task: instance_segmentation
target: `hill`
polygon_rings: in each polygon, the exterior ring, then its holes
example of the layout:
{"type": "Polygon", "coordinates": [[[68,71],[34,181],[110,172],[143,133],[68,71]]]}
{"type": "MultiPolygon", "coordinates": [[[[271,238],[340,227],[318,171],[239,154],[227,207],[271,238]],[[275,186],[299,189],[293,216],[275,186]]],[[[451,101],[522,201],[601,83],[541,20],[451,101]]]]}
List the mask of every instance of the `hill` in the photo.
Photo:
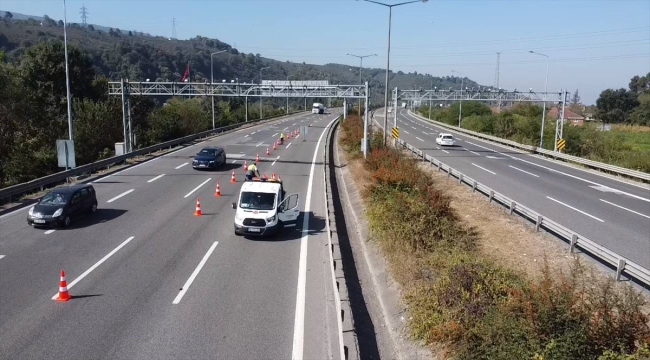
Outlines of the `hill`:
{"type": "MultiPolygon", "coordinates": [[[[68,43],[78,46],[90,55],[96,71],[113,80],[123,78],[157,81],[179,81],[189,62],[193,81],[203,81],[210,78],[210,53],[220,50],[228,50],[228,52],[214,56],[214,81],[239,79],[241,81],[258,82],[261,68],[270,67],[263,72],[263,79],[285,80],[289,75],[294,80],[328,80],[332,83],[354,84],[359,82],[358,68],[350,65],[338,64],[315,65],[302,63],[283,62],[263,57],[259,54],[241,53],[230,45],[219,40],[198,36],[188,40],[179,40],[110,28],[107,32],[90,25],[86,28],[71,22],[68,29],[68,43]]],[[[0,50],[6,51],[8,62],[17,62],[27,47],[45,41],[63,40],[62,22],[44,16],[45,21],[30,19],[23,20],[9,19],[0,20],[0,50]]],[[[460,87],[461,77],[434,77],[430,75],[398,72],[391,72],[391,88],[430,88],[431,83],[439,88],[460,87]]],[[[383,103],[385,69],[363,68],[364,75],[369,77],[371,88],[371,103],[383,103]]],[[[467,78],[463,81],[467,87],[479,87],[477,83],[467,78]]]]}

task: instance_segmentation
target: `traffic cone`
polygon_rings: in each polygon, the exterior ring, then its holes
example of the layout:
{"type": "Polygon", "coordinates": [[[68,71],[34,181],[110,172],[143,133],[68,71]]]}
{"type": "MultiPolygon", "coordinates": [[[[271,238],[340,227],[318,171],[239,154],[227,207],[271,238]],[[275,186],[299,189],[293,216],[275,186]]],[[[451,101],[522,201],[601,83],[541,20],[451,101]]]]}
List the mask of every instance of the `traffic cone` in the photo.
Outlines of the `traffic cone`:
{"type": "Polygon", "coordinates": [[[273,146],[273,150],[277,150],[276,143],[274,143],[273,146]]]}
{"type": "Polygon", "coordinates": [[[231,179],[231,183],[236,183],[235,173],[234,169],[232,172],[231,179]]]}
{"type": "Polygon", "coordinates": [[[259,153],[257,153],[256,156],[256,163],[259,163],[260,161],[259,153]]]}
{"type": "Polygon", "coordinates": [[[272,180],[276,180],[276,176],[275,173],[272,173],[272,180]]]}
{"type": "Polygon", "coordinates": [[[266,156],[269,156],[270,154],[269,149],[267,146],[266,152],[266,156]]]}
{"type": "Polygon", "coordinates": [[[195,211],[194,216],[202,216],[201,206],[200,202],[200,198],[197,198],[196,207],[195,211]]]}
{"type": "Polygon", "coordinates": [[[243,169],[246,174],[248,167],[247,160],[245,160],[243,169]]]}
{"type": "Polygon", "coordinates": [[[266,173],[265,172],[263,178],[266,180],[268,180],[268,177],[266,173]]]}
{"type": "Polygon", "coordinates": [[[219,182],[217,182],[216,187],[215,197],[220,197],[221,195],[220,186],[219,182]]]}
{"type": "Polygon", "coordinates": [[[278,174],[277,181],[281,181],[281,179],[279,175],[278,174]]]}
{"type": "Polygon", "coordinates": [[[294,133],[296,136],[298,134],[298,130],[296,129],[294,133]]]}
{"type": "Polygon", "coordinates": [[[61,270],[60,277],[59,291],[58,296],[55,300],[58,301],[64,302],[70,300],[71,298],[67,288],[67,282],[65,276],[64,270],[61,270]]]}

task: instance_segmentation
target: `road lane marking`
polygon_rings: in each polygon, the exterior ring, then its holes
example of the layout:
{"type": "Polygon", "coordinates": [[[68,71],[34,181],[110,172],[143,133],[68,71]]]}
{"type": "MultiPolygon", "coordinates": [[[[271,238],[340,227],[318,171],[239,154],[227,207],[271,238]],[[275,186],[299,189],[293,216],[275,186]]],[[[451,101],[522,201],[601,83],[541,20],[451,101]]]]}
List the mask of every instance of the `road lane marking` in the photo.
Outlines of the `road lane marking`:
{"type": "Polygon", "coordinates": [[[243,137],[246,137],[251,136],[248,134],[243,137]]]}
{"type": "Polygon", "coordinates": [[[250,134],[250,135],[254,135],[257,131],[255,131],[250,134]]]}
{"type": "Polygon", "coordinates": [[[46,231],[43,233],[46,235],[48,235],[56,231],[55,229],[51,229],[46,231]]]}
{"type": "Polygon", "coordinates": [[[175,169],[179,169],[187,165],[189,163],[187,162],[184,163],[176,167],[175,168],[175,169]]]}
{"type": "Polygon", "coordinates": [[[446,150],[440,150],[446,153],[450,153],[446,150]]]}
{"type": "Polygon", "coordinates": [[[410,134],[408,131],[404,130],[404,133],[409,134],[410,134]]]}
{"type": "Polygon", "coordinates": [[[273,166],[280,157],[279,155],[272,163],[271,166],[273,166]]]}
{"type": "Polygon", "coordinates": [[[289,143],[286,147],[287,150],[292,143],[289,143]]]}
{"type": "Polygon", "coordinates": [[[212,179],[210,178],[209,178],[206,180],[190,192],[186,195],[183,197],[186,198],[188,197],[195,192],[203,186],[212,179]]]}
{"type": "Polygon", "coordinates": [[[301,135],[299,134],[295,136],[295,140],[296,139],[301,135]]]}
{"type": "Polygon", "coordinates": [[[421,141],[424,142],[424,140],[418,137],[415,138],[421,141]]]}
{"type": "Polygon", "coordinates": [[[258,147],[264,144],[262,143],[264,142],[261,142],[257,144],[256,147],[258,147]]]}
{"type": "Polygon", "coordinates": [[[485,171],[494,174],[492,175],[496,175],[496,173],[494,173],[494,172],[480,166],[473,163],[472,164],[472,165],[481,169],[485,171]]]}
{"type": "Polygon", "coordinates": [[[173,301],[173,304],[178,304],[181,300],[194,280],[197,276],[200,271],[205,264],[212,253],[218,244],[219,243],[215,241],[211,246],[198,265],[181,289],[179,293],[173,301]]]}
{"type": "MultiPolygon", "coordinates": [[[[68,290],[84,278],[89,274],[95,269],[108,259],[123,247],[129,243],[135,237],[131,236],[96,263],[87,270],[73,281],[67,285],[68,290]]],[[[58,293],[51,298],[54,300],[58,297],[58,293]]]]}
{"type": "Polygon", "coordinates": [[[320,144],[327,130],[333,123],[337,119],[334,119],[324,128],[319,138],[315,148],[311,165],[304,211],[303,215],[302,236],[300,240],[300,251],[298,275],[297,289],[294,325],[292,355],[292,359],[303,359],[304,353],[304,335],[305,317],[306,285],[307,259],[309,228],[311,200],[315,167],[320,144]]]}
{"type": "Polygon", "coordinates": [[[278,133],[276,133],[271,136],[271,137],[275,137],[278,133]]]}
{"type": "Polygon", "coordinates": [[[423,131],[423,134],[427,135],[431,135],[428,133],[423,131]]]}
{"type": "Polygon", "coordinates": [[[624,207],[610,202],[603,199],[598,199],[601,201],[606,203],[617,207],[628,211],[646,218],[650,219],[650,216],[648,216],[638,212],[624,207]]]}
{"type": "Polygon", "coordinates": [[[482,155],[478,153],[473,151],[469,151],[472,153],[476,155],[480,156],[482,155]]]}
{"type": "Polygon", "coordinates": [[[537,175],[524,170],[518,168],[513,166],[509,165],[509,167],[519,171],[530,175],[536,177],[540,177],[537,175]]]}
{"type": "Polygon", "coordinates": [[[237,162],[239,160],[234,160],[230,163],[234,163],[233,164],[237,162]]]}
{"type": "Polygon", "coordinates": [[[131,189],[127,191],[107,201],[107,203],[110,203],[116,200],[117,200],[122,197],[125,196],[134,191],[134,189],[131,189]]]}
{"type": "Polygon", "coordinates": [[[162,175],[159,175],[147,181],[149,183],[151,183],[164,176],[166,175],[164,174],[160,174],[162,175]]]}
{"type": "Polygon", "coordinates": [[[583,214],[601,222],[603,222],[605,221],[594,216],[576,208],[548,196],[545,197],[547,198],[558,203],[583,214]]]}
{"type": "Polygon", "coordinates": [[[296,124],[298,123],[294,123],[294,124],[291,125],[293,126],[298,125],[296,124]]]}
{"type": "MultiPolygon", "coordinates": [[[[0,259],[4,258],[6,256],[4,255],[0,255],[0,259]]],[[[58,294],[57,295],[58,297],[58,294]]]]}
{"type": "Polygon", "coordinates": [[[288,129],[288,127],[286,127],[282,130],[284,131],[288,129]]]}

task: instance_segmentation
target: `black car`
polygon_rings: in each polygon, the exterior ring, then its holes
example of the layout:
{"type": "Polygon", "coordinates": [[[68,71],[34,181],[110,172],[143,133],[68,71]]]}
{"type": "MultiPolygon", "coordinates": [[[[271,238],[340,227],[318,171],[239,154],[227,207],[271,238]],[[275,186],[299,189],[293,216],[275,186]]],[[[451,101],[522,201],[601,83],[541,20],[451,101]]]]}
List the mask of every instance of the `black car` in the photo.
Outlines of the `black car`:
{"type": "Polygon", "coordinates": [[[210,146],[202,149],[195,157],[192,163],[193,169],[216,169],[220,166],[226,164],[226,154],[225,150],[219,147],[210,146]]]}
{"type": "Polygon", "coordinates": [[[85,213],[92,213],[96,212],[98,204],[94,187],[89,184],[80,184],[53,189],[40,199],[38,203],[30,209],[27,218],[28,224],[34,226],[60,226],[65,227],[69,226],[72,220],[85,213]]]}

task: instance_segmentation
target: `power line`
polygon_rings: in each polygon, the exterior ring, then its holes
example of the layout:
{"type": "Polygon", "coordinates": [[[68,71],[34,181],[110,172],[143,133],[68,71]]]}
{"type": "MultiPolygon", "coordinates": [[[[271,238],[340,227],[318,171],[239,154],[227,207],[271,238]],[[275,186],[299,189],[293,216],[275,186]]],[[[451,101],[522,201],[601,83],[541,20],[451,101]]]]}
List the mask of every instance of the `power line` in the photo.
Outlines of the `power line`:
{"type": "MultiPolygon", "coordinates": [[[[552,58],[548,61],[552,63],[573,62],[591,61],[610,60],[618,59],[650,58],[650,53],[639,53],[635,54],[631,54],[609,56],[589,57],[561,58],[552,58]]],[[[431,63],[426,64],[400,64],[400,66],[419,67],[444,66],[494,66],[494,63],[437,63],[439,64],[431,63]]],[[[523,64],[546,63],[546,60],[533,60],[529,61],[523,61],[501,62],[501,64],[518,65],[523,64]]]]}
{"type": "Polygon", "coordinates": [[[87,22],[88,14],[89,14],[86,7],[85,8],[85,4],[83,4],[81,9],[80,12],[81,16],[82,24],[83,27],[87,27],[87,22]]]}

